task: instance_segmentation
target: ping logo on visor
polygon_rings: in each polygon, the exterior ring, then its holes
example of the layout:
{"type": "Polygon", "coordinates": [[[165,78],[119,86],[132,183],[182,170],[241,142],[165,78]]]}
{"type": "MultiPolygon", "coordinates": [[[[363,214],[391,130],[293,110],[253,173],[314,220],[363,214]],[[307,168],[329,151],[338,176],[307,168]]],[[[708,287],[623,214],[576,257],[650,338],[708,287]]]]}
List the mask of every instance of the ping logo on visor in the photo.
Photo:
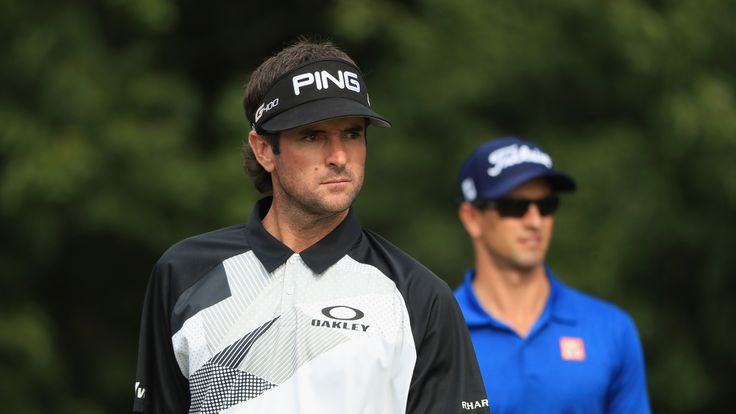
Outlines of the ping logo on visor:
{"type": "Polygon", "coordinates": [[[348,62],[340,60],[320,60],[303,65],[289,72],[276,80],[267,93],[263,101],[256,111],[253,128],[260,134],[274,133],[334,118],[355,116],[368,118],[372,124],[383,127],[390,127],[389,121],[371,109],[367,91],[359,69],[348,62]]]}
{"type": "Polygon", "coordinates": [[[332,85],[337,88],[350,90],[360,94],[361,86],[358,80],[358,76],[355,72],[338,70],[336,78],[329,72],[325,70],[318,71],[320,72],[302,74],[292,77],[292,82],[295,96],[300,95],[302,87],[306,87],[311,85],[318,90],[327,89],[332,85]]]}

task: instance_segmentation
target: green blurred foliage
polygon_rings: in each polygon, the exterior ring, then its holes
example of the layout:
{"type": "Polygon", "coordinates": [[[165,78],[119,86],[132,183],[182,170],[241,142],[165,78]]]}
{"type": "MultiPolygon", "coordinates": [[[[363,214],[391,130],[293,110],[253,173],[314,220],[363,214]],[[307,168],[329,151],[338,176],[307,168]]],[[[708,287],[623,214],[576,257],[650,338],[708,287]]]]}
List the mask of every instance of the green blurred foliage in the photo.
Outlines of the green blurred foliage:
{"type": "Polygon", "coordinates": [[[435,1],[345,0],[270,4],[152,0],[53,3],[6,0],[0,2],[0,217],[0,271],[2,314],[0,321],[0,398],[12,413],[104,413],[130,410],[140,308],[149,270],[164,248],[184,237],[245,220],[258,196],[242,172],[239,150],[248,127],[239,104],[244,82],[260,61],[300,34],[333,39],[353,56],[366,74],[374,107],[393,121],[393,129],[370,129],[367,181],[356,207],[363,222],[418,258],[454,287],[472,262],[471,246],[456,218],[456,175],[461,161],[480,143],[495,136],[516,135],[539,142],[552,154],[557,166],[576,177],[580,192],[564,198],[549,261],[562,280],[625,307],[634,316],[644,342],[653,407],[657,413],[723,413],[731,411],[736,356],[731,329],[736,313],[732,233],[736,207],[736,64],[734,55],[736,4],[725,0],[647,1],[642,0],[529,2],[475,0],[435,1]]]}

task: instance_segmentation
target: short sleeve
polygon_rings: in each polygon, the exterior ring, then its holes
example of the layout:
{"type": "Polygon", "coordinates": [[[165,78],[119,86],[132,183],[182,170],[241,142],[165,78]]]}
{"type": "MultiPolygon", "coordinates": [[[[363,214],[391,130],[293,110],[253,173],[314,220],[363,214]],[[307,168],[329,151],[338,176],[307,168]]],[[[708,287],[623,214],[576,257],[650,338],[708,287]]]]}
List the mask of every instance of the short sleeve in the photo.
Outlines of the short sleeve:
{"type": "Polygon", "coordinates": [[[154,268],[149,281],[144,301],[141,321],[136,380],[135,378],[133,413],[182,413],[188,411],[189,397],[188,381],[182,374],[175,359],[172,343],[170,326],[171,302],[169,286],[170,274],[167,266],[159,262],[154,268]]]}
{"type": "Polygon", "coordinates": [[[625,313],[619,334],[619,358],[620,362],[615,372],[609,389],[606,413],[646,414],[651,413],[647,389],[645,367],[642,347],[634,321],[625,313]]]}
{"type": "Polygon", "coordinates": [[[449,288],[443,284],[443,289],[439,290],[422,313],[426,323],[423,337],[417,344],[417,360],[410,387],[407,409],[407,413],[417,414],[434,413],[438,414],[461,413],[489,413],[488,400],[471,340],[462,314],[449,288]]]}

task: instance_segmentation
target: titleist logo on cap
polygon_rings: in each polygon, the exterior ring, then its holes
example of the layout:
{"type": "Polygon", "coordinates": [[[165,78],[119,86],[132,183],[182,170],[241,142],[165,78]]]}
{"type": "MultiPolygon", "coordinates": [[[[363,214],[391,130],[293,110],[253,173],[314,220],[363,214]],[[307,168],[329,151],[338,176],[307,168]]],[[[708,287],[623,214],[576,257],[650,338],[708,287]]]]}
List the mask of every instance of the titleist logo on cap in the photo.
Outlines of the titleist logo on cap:
{"type": "Polygon", "coordinates": [[[537,148],[531,148],[526,145],[514,144],[497,149],[488,155],[488,160],[491,166],[487,171],[489,176],[494,177],[498,176],[504,169],[526,162],[534,163],[543,165],[548,168],[552,168],[552,161],[550,156],[537,148]]]}
{"type": "Polygon", "coordinates": [[[552,168],[552,159],[539,145],[514,137],[501,137],[486,142],[477,147],[461,166],[458,181],[459,194],[462,201],[493,200],[502,197],[521,185],[531,180],[544,177],[554,192],[573,192],[577,188],[574,180],[566,174],[552,168]]]}

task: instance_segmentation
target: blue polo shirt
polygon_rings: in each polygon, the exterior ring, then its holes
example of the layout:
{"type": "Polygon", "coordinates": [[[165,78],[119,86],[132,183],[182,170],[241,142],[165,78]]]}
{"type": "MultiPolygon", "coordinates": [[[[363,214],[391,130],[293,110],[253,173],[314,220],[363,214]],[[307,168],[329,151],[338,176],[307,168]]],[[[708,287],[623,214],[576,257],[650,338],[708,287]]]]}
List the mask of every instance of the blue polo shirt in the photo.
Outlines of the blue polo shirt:
{"type": "Polygon", "coordinates": [[[550,295],[543,311],[526,338],[522,338],[507,325],[495,319],[480,306],[471,286],[475,271],[470,269],[466,274],[464,283],[454,292],[466,320],[488,394],[491,410],[493,414],[516,413],[616,413],[627,414],[650,413],[642,348],[634,322],[626,312],[614,305],[592,297],[562,284],[547,267],[546,271],[551,285],[550,295]]]}

